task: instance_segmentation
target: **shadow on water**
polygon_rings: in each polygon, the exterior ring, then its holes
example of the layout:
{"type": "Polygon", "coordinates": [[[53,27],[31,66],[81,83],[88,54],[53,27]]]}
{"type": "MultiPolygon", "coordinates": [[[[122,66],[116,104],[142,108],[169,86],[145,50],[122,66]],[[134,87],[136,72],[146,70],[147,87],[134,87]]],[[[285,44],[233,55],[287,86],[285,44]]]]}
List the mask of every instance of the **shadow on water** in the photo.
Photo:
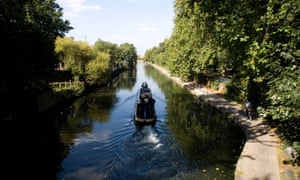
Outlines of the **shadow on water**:
{"type": "Polygon", "coordinates": [[[107,89],[98,89],[85,96],[81,97],[68,107],[58,113],[53,113],[47,117],[56,123],[46,126],[49,128],[37,128],[29,135],[23,136],[27,139],[20,142],[21,136],[12,139],[16,144],[12,148],[17,150],[12,159],[11,167],[17,171],[22,168],[26,169],[24,177],[44,179],[74,179],[78,180],[101,179],[205,179],[234,179],[234,171],[244,136],[239,128],[233,124],[212,107],[202,104],[188,92],[174,83],[150,66],[138,62],[136,72],[125,72],[107,89]],[[155,106],[157,117],[156,126],[135,126],[133,120],[138,89],[143,81],[147,81],[151,89],[156,102],[155,106]],[[34,163],[33,168],[26,166],[28,162],[34,163]],[[27,143],[21,143],[29,139],[27,143]],[[35,136],[35,140],[30,139],[35,136]]]}
{"type": "Polygon", "coordinates": [[[218,111],[213,107],[209,106],[174,83],[167,79],[160,73],[150,65],[145,65],[145,73],[149,76],[153,77],[159,85],[165,96],[165,100],[167,103],[166,111],[167,116],[167,120],[166,124],[180,147],[193,161],[200,162],[200,164],[193,173],[187,174],[187,177],[204,179],[202,178],[233,179],[234,177],[235,164],[237,161],[242,149],[242,142],[244,141],[245,137],[243,133],[239,127],[231,121],[223,114],[218,111]]]}

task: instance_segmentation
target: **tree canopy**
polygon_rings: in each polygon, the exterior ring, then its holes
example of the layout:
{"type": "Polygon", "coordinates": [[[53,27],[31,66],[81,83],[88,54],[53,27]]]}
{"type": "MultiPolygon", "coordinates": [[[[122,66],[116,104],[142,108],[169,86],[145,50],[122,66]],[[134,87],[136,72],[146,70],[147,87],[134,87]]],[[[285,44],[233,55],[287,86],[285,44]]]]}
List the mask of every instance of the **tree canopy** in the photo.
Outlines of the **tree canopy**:
{"type": "Polygon", "coordinates": [[[86,85],[91,86],[101,86],[106,84],[114,75],[114,73],[119,71],[123,69],[134,69],[137,59],[137,54],[135,48],[133,44],[126,43],[119,45],[106,41],[99,39],[91,46],[86,42],[74,40],[74,38],[70,37],[63,37],[65,38],[57,37],[55,45],[55,51],[59,59],[59,63],[63,65],[64,69],[71,72],[73,76],[73,80],[80,80],[86,82],[86,85]]]}
{"type": "Polygon", "coordinates": [[[234,100],[242,102],[248,98],[257,109],[259,114],[268,119],[276,126],[281,133],[294,140],[299,139],[300,129],[300,115],[299,111],[300,93],[300,33],[299,29],[300,21],[300,1],[296,0],[255,0],[251,1],[243,0],[226,0],[222,1],[208,0],[176,0],[174,3],[175,16],[174,21],[175,25],[171,37],[161,43],[158,47],[154,47],[146,51],[145,60],[160,64],[170,69],[172,73],[187,81],[195,80],[200,81],[202,75],[209,76],[213,74],[218,77],[222,76],[226,76],[232,80],[228,85],[227,96],[234,96],[234,100]]]}
{"type": "Polygon", "coordinates": [[[55,41],[57,36],[64,36],[71,28],[69,21],[62,19],[63,12],[61,7],[53,0],[2,0],[0,3],[0,37],[2,46],[1,51],[1,63],[0,68],[1,87],[29,88],[38,82],[44,82],[47,78],[53,72],[55,64],[57,64],[54,54],[55,41]]]}

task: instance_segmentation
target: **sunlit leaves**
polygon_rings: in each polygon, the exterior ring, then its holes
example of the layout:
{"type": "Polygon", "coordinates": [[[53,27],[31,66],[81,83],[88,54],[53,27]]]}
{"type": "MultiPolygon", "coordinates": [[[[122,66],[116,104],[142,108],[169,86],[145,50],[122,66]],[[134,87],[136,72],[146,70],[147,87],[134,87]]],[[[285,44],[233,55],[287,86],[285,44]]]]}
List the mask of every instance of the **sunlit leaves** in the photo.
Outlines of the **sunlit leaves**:
{"type": "Polygon", "coordinates": [[[233,74],[230,86],[230,92],[234,93],[237,100],[241,101],[248,97],[257,106],[260,113],[281,127],[291,130],[289,134],[291,138],[300,137],[292,134],[300,134],[298,126],[294,124],[299,121],[300,115],[299,110],[300,78],[300,33],[299,29],[300,25],[300,0],[274,0],[270,1],[266,0],[255,0],[251,1],[241,0],[231,0],[219,1],[209,0],[203,1],[197,0],[193,1],[177,0],[174,5],[175,11],[174,29],[171,36],[168,40],[163,49],[156,47],[146,59],[150,58],[152,62],[167,65],[171,72],[185,80],[190,80],[199,73],[212,72],[206,71],[212,65],[217,66],[217,72],[223,72],[229,69],[237,71],[233,74]],[[163,61],[161,57],[165,58],[163,61]],[[160,55],[164,52],[163,56],[160,55]]]}
{"type": "Polygon", "coordinates": [[[122,67],[132,69],[136,63],[137,59],[137,54],[136,49],[133,44],[125,43],[124,43],[119,46],[119,52],[120,62],[122,65],[122,67]]]}
{"type": "Polygon", "coordinates": [[[56,40],[55,45],[55,51],[58,55],[60,62],[64,64],[64,68],[71,71],[74,76],[83,76],[85,64],[89,62],[94,57],[92,49],[90,47],[87,42],[79,41],[75,41],[73,38],[69,37],[62,38],[58,37],[56,40]]]}
{"type": "Polygon", "coordinates": [[[268,3],[268,10],[266,14],[263,18],[267,25],[266,28],[267,32],[256,54],[252,52],[253,57],[259,57],[264,60],[256,62],[261,62],[262,66],[256,66],[260,69],[261,75],[266,77],[263,83],[267,84],[269,90],[266,93],[266,101],[264,107],[260,111],[265,117],[269,117],[277,123],[279,127],[283,128],[283,123],[285,123],[284,128],[290,129],[284,133],[291,138],[296,138],[293,134],[299,134],[300,130],[299,127],[295,126],[295,123],[299,121],[300,115],[299,111],[300,93],[300,71],[299,67],[300,63],[300,59],[297,53],[299,50],[299,20],[293,18],[300,15],[299,10],[300,2],[290,0],[285,2],[275,1],[268,3]],[[292,18],[295,21],[291,21],[292,18]]]}
{"type": "Polygon", "coordinates": [[[109,79],[111,72],[112,72],[110,64],[110,56],[108,53],[104,52],[99,52],[96,57],[96,59],[89,62],[86,66],[86,75],[85,79],[88,84],[91,85],[102,85],[106,83],[109,79]]]}

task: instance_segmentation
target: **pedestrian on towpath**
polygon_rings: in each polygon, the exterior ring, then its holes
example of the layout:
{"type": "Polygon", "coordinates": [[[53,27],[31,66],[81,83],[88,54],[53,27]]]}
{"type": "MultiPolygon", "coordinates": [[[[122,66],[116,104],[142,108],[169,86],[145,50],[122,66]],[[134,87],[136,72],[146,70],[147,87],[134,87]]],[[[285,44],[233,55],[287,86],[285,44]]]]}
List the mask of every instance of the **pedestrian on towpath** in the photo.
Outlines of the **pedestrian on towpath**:
{"type": "Polygon", "coordinates": [[[253,116],[252,118],[253,114],[253,110],[251,102],[248,100],[246,100],[245,105],[246,112],[247,116],[247,119],[252,120],[253,116]]]}

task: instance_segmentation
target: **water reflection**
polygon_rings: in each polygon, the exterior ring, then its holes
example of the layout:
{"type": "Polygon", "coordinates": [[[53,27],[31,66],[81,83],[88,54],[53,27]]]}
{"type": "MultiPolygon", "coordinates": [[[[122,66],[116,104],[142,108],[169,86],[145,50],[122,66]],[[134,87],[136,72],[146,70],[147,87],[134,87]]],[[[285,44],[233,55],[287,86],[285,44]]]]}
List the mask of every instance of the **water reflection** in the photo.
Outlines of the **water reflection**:
{"type": "MultiPolygon", "coordinates": [[[[153,67],[148,65],[149,66],[145,66],[145,73],[154,78],[161,88],[165,95],[167,103],[167,125],[182,149],[194,160],[200,161],[203,163],[213,165],[216,167],[211,169],[213,171],[217,170],[223,173],[224,177],[233,178],[230,173],[234,174],[234,165],[238,158],[241,151],[241,142],[244,137],[244,135],[237,125],[232,123],[221,113],[211,106],[206,105],[198,99],[170,81],[165,79],[163,75],[155,70],[153,67]]],[[[208,173],[207,167],[203,167],[201,174],[208,173]]]]}
{"type": "Polygon", "coordinates": [[[60,116],[61,127],[59,134],[62,142],[69,147],[68,154],[60,165],[62,169],[57,175],[57,179],[184,179],[188,178],[193,179],[233,179],[234,165],[240,152],[240,147],[243,137],[241,131],[213,108],[202,104],[189,93],[165,77],[150,66],[139,62],[136,71],[123,73],[108,89],[99,89],[79,99],[60,116]],[[153,127],[149,126],[139,127],[134,125],[133,118],[136,99],[136,93],[143,81],[147,81],[151,88],[156,102],[157,124],[153,127]]]}

